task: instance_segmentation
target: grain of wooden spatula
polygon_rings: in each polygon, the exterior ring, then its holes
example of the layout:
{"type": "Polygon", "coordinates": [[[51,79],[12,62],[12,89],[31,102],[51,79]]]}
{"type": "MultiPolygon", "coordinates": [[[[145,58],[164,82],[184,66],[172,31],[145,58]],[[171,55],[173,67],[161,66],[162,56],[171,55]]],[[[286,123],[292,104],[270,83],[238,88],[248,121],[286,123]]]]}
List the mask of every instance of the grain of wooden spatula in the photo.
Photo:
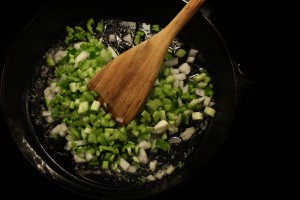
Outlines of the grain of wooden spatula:
{"type": "Polygon", "coordinates": [[[164,58],[169,47],[176,36],[183,27],[192,17],[206,0],[190,0],[171,22],[162,30],[149,39],[126,51],[107,64],[104,68],[94,75],[88,84],[88,89],[96,91],[99,95],[99,99],[102,104],[106,105],[108,112],[110,112],[115,120],[121,125],[125,125],[132,121],[143,105],[154,85],[164,58]]]}

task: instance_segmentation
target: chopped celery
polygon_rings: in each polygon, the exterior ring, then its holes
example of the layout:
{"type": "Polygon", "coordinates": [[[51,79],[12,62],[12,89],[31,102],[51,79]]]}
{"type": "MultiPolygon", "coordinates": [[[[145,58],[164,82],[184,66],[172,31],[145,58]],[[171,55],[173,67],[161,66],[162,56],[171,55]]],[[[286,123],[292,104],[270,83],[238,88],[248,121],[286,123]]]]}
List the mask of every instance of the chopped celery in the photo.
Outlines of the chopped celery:
{"type": "Polygon", "coordinates": [[[90,33],[93,33],[92,25],[95,23],[93,18],[91,18],[87,21],[86,25],[87,29],[90,33]]]}
{"type": "Polygon", "coordinates": [[[187,50],[182,49],[178,49],[175,54],[177,57],[181,58],[185,56],[187,52],[185,51],[187,50]]]}
{"type": "Polygon", "coordinates": [[[96,31],[100,32],[98,33],[103,33],[104,29],[104,23],[103,19],[99,22],[98,23],[96,29],[96,31]]]}

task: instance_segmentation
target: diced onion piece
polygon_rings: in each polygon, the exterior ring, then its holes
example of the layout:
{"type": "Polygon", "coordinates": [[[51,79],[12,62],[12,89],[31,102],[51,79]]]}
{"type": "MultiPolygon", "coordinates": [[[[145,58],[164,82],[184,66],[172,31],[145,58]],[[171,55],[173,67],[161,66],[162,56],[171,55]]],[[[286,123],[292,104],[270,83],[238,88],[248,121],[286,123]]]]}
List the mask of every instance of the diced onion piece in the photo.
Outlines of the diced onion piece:
{"type": "Polygon", "coordinates": [[[62,137],[63,137],[65,136],[67,131],[67,127],[65,123],[61,123],[63,124],[59,124],[51,130],[50,134],[52,135],[54,134],[58,134],[62,137]]]}
{"type": "Polygon", "coordinates": [[[211,107],[215,105],[215,104],[216,103],[211,101],[208,106],[211,107]]]}
{"type": "Polygon", "coordinates": [[[175,80],[174,84],[173,82],[173,86],[176,90],[179,86],[179,80],[175,80]]]}
{"type": "Polygon", "coordinates": [[[194,63],[195,57],[188,57],[186,61],[188,63],[194,63]]]}
{"type": "Polygon", "coordinates": [[[76,146],[81,146],[86,145],[86,141],[84,140],[77,140],[79,141],[74,141],[72,142],[76,144],[76,146]]]}
{"type": "Polygon", "coordinates": [[[205,99],[203,103],[204,106],[208,106],[211,100],[211,98],[207,96],[205,96],[205,99]]]}
{"type": "Polygon", "coordinates": [[[147,149],[151,148],[151,142],[145,140],[141,140],[143,141],[139,142],[138,147],[145,149],[147,149]]]}
{"type": "Polygon", "coordinates": [[[179,144],[182,140],[178,137],[172,137],[167,141],[171,144],[179,144]]]}
{"type": "Polygon", "coordinates": [[[165,174],[166,172],[169,176],[174,170],[176,168],[172,165],[168,166],[165,170],[165,174]]]}
{"type": "Polygon", "coordinates": [[[51,123],[55,120],[51,117],[53,116],[48,116],[47,115],[46,120],[48,123],[51,123]]]}
{"type": "Polygon", "coordinates": [[[89,54],[87,51],[82,51],[75,59],[75,67],[77,67],[79,62],[82,61],[86,60],[88,58],[89,54]]]}
{"type": "Polygon", "coordinates": [[[124,37],[123,38],[124,41],[130,43],[128,44],[132,44],[132,38],[130,34],[128,34],[124,37]]]}
{"type": "Polygon", "coordinates": [[[67,55],[67,51],[64,51],[60,50],[56,52],[54,56],[54,60],[56,64],[57,63],[63,58],[67,55]]]}
{"type": "Polygon", "coordinates": [[[153,175],[149,175],[145,178],[150,181],[155,181],[155,177],[153,175]]]}
{"type": "Polygon", "coordinates": [[[115,50],[110,46],[109,45],[107,49],[111,52],[113,58],[116,58],[118,56],[115,50]]]}
{"type": "Polygon", "coordinates": [[[70,149],[71,151],[72,147],[71,142],[67,142],[65,148],[65,149],[69,151],[70,149]]]}
{"type": "Polygon", "coordinates": [[[180,72],[181,72],[187,75],[188,74],[190,73],[191,69],[191,68],[188,63],[183,63],[182,66],[181,64],[179,68],[178,68],[180,72]]]}
{"type": "Polygon", "coordinates": [[[79,42],[74,44],[74,48],[78,50],[79,48],[80,50],[80,46],[84,43],[86,42],[79,42]]]}
{"type": "Polygon", "coordinates": [[[193,112],[192,115],[192,119],[195,120],[203,120],[203,114],[200,112],[193,112]]]}
{"type": "MultiPolygon", "coordinates": [[[[170,134],[173,134],[178,132],[178,127],[174,126],[169,126],[169,128],[168,129],[170,134]]],[[[179,118],[179,117],[175,120],[177,121],[179,118]]],[[[181,117],[180,116],[180,118],[181,118],[181,117]]],[[[178,122],[176,122],[176,123],[177,123],[178,122]]]]}
{"type": "Polygon", "coordinates": [[[184,86],[184,81],[183,80],[179,80],[179,88],[182,90],[184,86]]]}
{"type": "Polygon", "coordinates": [[[184,105],[181,98],[179,97],[177,100],[179,107],[184,105]]]}
{"type": "Polygon", "coordinates": [[[42,114],[44,117],[49,116],[51,116],[51,111],[50,111],[46,110],[48,111],[43,111],[42,114]]]}
{"type": "Polygon", "coordinates": [[[180,134],[181,139],[185,141],[189,140],[193,134],[194,134],[196,129],[193,127],[189,127],[191,128],[187,128],[184,132],[180,134]]]}
{"type": "Polygon", "coordinates": [[[119,164],[121,168],[125,171],[127,171],[130,165],[125,159],[121,158],[120,159],[120,164],[119,164]]]}
{"type": "Polygon", "coordinates": [[[124,122],[124,117],[117,117],[116,120],[117,122],[122,123],[124,122]]]}
{"type": "Polygon", "coordinates": [[[116,35],[114,34],[110,34],[108,37],[109,42],[116,42],[117,40],[116,39],[116,35]]]}
{"type": "Polygon", "coordinates": [[[65,139],[70,142],[74,141],[74,136],[73,136],[70,134],[69,134],[65,136],[65,139]]]}
{"type": "Polygon", "coordinates": [[[151,28],[150,29],[150,24],[142,23],[142,27],[146,33],[150,32],[151,28]]]}
{"type": "Polygon", "coordinates": [[[131,173],[135,173],[137,171],[137,167],[132,165],[128,167],[127,172],[131,173]]]}
{"type": "Polygon", "coordinates": [[[78,163],[82,163],[86,162],[86,159],[83,158],[75,154],[74,157],[75,162],[78,163]]]}
{"type": "Polygon", "coordinates": [[[143,148],[140,148],[139,151],[138,158],[141,163],[146,164],[148,163],[148,158],[146,152],[143,148]]]}
{"type": "Polygon", "coordinates": [[[203,89],[196,88],[195,91],[196,95],[201,96],[201,97],[205,96],[205,93],[203,89]]]}
{"type": "Polygon", "coordinates": [[[164,65],[170,67],[177,65],[178,65],[179,61],[177,57],[171,59],[170,60],[164,61],[164,65]]]}
{"type": "Polygon", "coordinates": [[[160,121],[155,125],[153,130],[152,133],[157,134],[161,134],[167,130],[168,130],[169,126],[168,122],[166,120],[162,120],[160,121]]]}
{"type": "Polygon", "coordinates": [[[171,73],[174,74],[179,74],[180,70],[179,72],[179,69],[177,69],[171,68],[171,73]]]}
{"type": "Polygon", "coordinates": [[[189,91],[188,88],[188,84],[186,85],[182,88],[182,92],[183,94],[188,92],[189,91]]]}
{"type": "Polygon", "coordinates": [[[67,129],[68,129],[66,124],[64,123],[62,123],[61,126],[61,131],[67,131],[67,129]]]}
{"type": "Polygon", "coordinates": [[[182,81],[186,79],[187,78],[185,73],[180,73],[178,74],[174,74],[174,76],[177,80],[181,80],[182,81]]]}
{"type": "Polygon", "coordinates": [[[163,176],[164,176],[165,172],[161,170],[157,172],[154,176],[156,178],[160,180],[163,176]]]}
{"type": "Polygon", "coordinates": [[[87,152],[85,152],[85,158],[88,162],[89,161],[93,158],[93,155],[91,153],[87,152]]]}
{"type": "Polygon", "coordinates": [[[155,171],[157,162],[157,160],[154,160],[149,163],[149,168],[151,171],[155,171]]]}
{"type": "Polygon", "coordinates": [[[194,49],[190,49],[188,53],[188,57],[195,57],[197,55],[198,51],[199,50],[194,49]]]}

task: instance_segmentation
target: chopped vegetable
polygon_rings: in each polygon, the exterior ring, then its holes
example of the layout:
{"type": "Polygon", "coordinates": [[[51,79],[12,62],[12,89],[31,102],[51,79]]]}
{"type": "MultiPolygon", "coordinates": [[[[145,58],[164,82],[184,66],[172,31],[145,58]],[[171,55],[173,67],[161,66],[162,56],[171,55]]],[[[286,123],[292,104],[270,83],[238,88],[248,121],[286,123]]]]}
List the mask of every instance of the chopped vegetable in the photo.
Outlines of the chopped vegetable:
{"type": "MultiPolygon", "coordinates": [[[[107,31],[106,21],[102,20],[98,22],[91,18],[86,23],[85,28],[78,26],[72,27],[66,26],[67,34],[64,41],[68,48],[60,48],[45,55],[45,64],[54,70],[54,76],[44,90],[45,108],[42,113],[47,122],[53,125],[50,131],[51,138],[58,140],[63,137],[66,142],[65,147],[72,155],[75,163],[88,169],[96,169],[104,171],[135,173],[143,168],[149,170],[151,174],[143,177],[142,181],[151,181],[160,180],[174,171],[177,163],[162,165],[153,153],[158,155],[162,152],[169,154],[172,150],[172,146],[181,145],[197,134],[196,130],[201,126],[195,124],[207,123],[207,119],[215,116],[216,111],[213,107],[215,103],[213,98],[214,90],[213,83],[207,71],[201,68],[195,67],[196,57],[198,50],[192,48],[187,52],[183,45],[171,46],[167,52],[155,85],[138,116],[128,125],[121,127],[113,120],[111,114],[107,113],[105,103],[101,104],[96,92],[88,90],[87,85],[90,79],[110,61],[119,55],[118,45],[131,46],[137,45],[152,35],[161,30],[159,25],[138,24],[130,22],[124,24],[129,25],[134,24],[134,32],[126,31],[122,33],[107,31]],[[188,128],[183,128],[185,124],[188,128]]],[[[119,117],[117,121],[122,123],[123,118],[119,117]]]]}

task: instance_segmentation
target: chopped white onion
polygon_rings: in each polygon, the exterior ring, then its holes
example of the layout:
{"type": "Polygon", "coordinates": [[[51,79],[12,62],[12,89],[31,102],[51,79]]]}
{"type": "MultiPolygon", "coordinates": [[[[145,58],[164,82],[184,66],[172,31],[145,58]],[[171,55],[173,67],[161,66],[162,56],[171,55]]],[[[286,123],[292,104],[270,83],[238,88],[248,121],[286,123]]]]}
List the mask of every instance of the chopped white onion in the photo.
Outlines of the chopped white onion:
{"type": "Polygon", "coordinates": [[[181,139],[185,141],[189,140],[193,134],[194,134],[196,129],[193,127],[189,127],[191,128],[186,128],[186,130],[184,132],[180,134],[181,139]]]}
{"type": "Polygon", "coordinates": [[[88,162],[89,161],[93,158],[93,155],[91,153],[87,152],[85,152],[85,158],[88,162]]]}
{"type": "Polygon", "coordinates": [[[78,163],[82,163],[86,162],[86,159],[83,158],[75,154],[74,157],[75,162],[78,163]]]}
{"type": "Polygon", "coordinates": [[[173,86],[176,90],[179,86],[179,80],[175,80],[174,84],[173,82],[173,86]]]}
{"type": "MultiPolygon", "coordinates": [[[[169,128],[168,129],[170,134],[173,134],[178,132],[178,127],[175,126],[169,126],[169,128]]],[[[179,119],[179,116],[176,121],[179,119]]],[[[181,118],[181,117],[180,118],[181,118]]]]}
{"type": "Polygon", "coordinates": [[[198,50],[194,49],[190,49],[188,53],[188,57],[194,57],[198,54],[198,50]]]}
{"type": "Polygon", "coordinates": [[[49,116],[51,116],[51,111],[43,111],[42,114],[44,117],[49,116]]]}
{"type": "Polygon", "coordinates": [[[180,70],[179,72],[179,69],[177,69],[171,68],[171,73],[174,74],[179,74],[180,70]]]}
{"type": "Polygon", "coordinates": [[[62,137],[64,137],[66,135],[67,129],[66,125],[63,123],[61,124],[59,124],[51,130],[50,134],[52,135],[54,134],[58,134],[62,137]]]}
{"type": "Polygon", "coordinates": [[[73,67],[77,67],[79,62],[83,61],[87,59],[89,55],[89,52],[85,51],[82,51],[75,59],[75,66],[73,67]]]}
{"type": "Polygon", "coordinates": [[[182,140],[178,137],[172,137],[167,141],[171,144],[177,144],[181,143],[182,140]]]}
{"type": "Polygon", "coordinates": [[[123,38],[124,41],[130,43],[128,44],[132,44],[132,38],[130,34],[128,34],[124,37],[123,38]]]}
{"type": "Polygon", "coordinates": [[[179,61],[177,57],[171,59],[170,60],[164,61],[164,65],[167,66],[171,67],[177,65],[178,65],[179,61]]]}
{"type": "Polygon", "coordinates": [[[204,116],[203,117],[203,113],[199,112],[192,112],[192,119],[195,120],[203,120],[204,116]]]}
{"type": "Polygon", "coordinates": [[[195,57],[188,57],[186,61],[188,63],[194,63],[195,57]]]}
{"type": "Polygon", "coordinates": [[[181,98],[179,97],[177,100],[177,101],[179,105],[179,107],[184,105],[181,98]]]}
{"type": "Polygon", "coordinates": [[[186,85],[182,88],[182,92],[183,94],[188,92],[189,91],[188,88],[188,84],[186,85]]]}
{"type": "Polygon", "coordinates": [[[110,34],[108,37],[109,42],[116,42],[117,40],[116,39],[116,35],[114,34],[110,34]]]}
{"type": "Polygon", "coordinates": [[[210,101],[212,102],[209,103],[209,107],[211,107],[215,105],[215,102],[210,101]]]}
{"type": "Polygon", "coordinates": [[[160,121],[155,125],[153,130],[152,133],[157,134],[161,134],[167,130],[168,130],[169,126],[168,122],[166,120],[162,120],[160,121]]]}
{"type": "Polygon", "coordinates": [[[145,178],[147,178],[147,180],[151,181],[155,181],[155,177],[153,175],[149,175],[145,178]]]}
{"type": "Polygon", "coordinates": [[[74,44],[74,48],[78,50],[79,48],[80,50],[80,46],[84,43],[86,42],[79,42],[74,44]]]}
{"type": "Polygon", "coordinates": [[[187,78],[185,73],[181,73],[177,74],[174,74],[174,76],[177,80],[182,81],[186,79],[187,78]]]}
{"type": "Polygon", "coordinates": [[[137,167],[132,165],[128,167],[127,172],[131,173],[135,173],[137,171],[137,167]]]}
{"type": "Polygon", "coordinates": [[[146,152],[143,148],[140,148],[139,151],[138,158],[141,163],[146,164],[148,163],[148,158],[146,152]]]}
{"type": "Polygon", "coordinates": [[[149,168],[151,171],[155,171],[157,163],[157,160],[154,160],[149,163],[149,168]]]}
{"type": "Polygon", "coordinates": [[[113,58],[116,58],[118,56],[115,50],[110,46],[108,46],[108,49],[111,53],[113,58]]]}
{"type": "Polygon", "coordinates": [[[196,95],[201,96],[201,97],[205,96],[205,93],[203,89],[196,88],[195,91],[196,95]]]}
{"type": "Polygon", "coordinates": [[[121,168],[125,171],[127,171],[130,165],[125,159],[121,158],[120,159],[120,164],[119,164],[121,168]]]}
{"type": "Polygon", "coordinates": [[[57,63],[63,58],[66,56],[67,56],[67,51],[66,51],[59,50],[55,53],[54,58],[55,63],[57,63]]]}
{"type": "Polygon", "coordinates": [[[183,80],[179,80],[179,88],[182,90],[184,86],[184,81],[183,80]]]}
{"type": "Polygon", "coordinates": [[[148,141],[148,142],[145,140],[141,140],[143,141],[139,142],[138,147],[145,149],[147,149],[151,148],[151,142],[148,141]]]}
{"type": "Polygon", "coordinates": [[[205,99],[203,103],[204,106],[208,106],[211,100],[211,98],[207,96],[205,96],[205,99]]]}
{"type": "Polygon", "coordinates": [[[176,168],[172,165],[168,166],[165,170],[165,174],[166,172],[169,176],[174,170],[176,168]]]}
{"type": "Polygon", "coordinates": [[[76,144],[76,146],[81,146],[86,145],[86,141],[84,140],[77,140],[79,141],[74,141],[72,142],[76,144]]]}
{"type": "Polygon", "coordinates": [[[191,68],[188,63],[184,63],[181,65],[180,66],[178,69],[179,71],[187,75],[188,74],[190,73],[191,69],[191,68]]]}
{"type": "Polygon", "coordinates": [[[161,170],[157,172],[154,176],[156,178],[160,180],[163,176],[164,176],[165,172],[161,170]]]}

